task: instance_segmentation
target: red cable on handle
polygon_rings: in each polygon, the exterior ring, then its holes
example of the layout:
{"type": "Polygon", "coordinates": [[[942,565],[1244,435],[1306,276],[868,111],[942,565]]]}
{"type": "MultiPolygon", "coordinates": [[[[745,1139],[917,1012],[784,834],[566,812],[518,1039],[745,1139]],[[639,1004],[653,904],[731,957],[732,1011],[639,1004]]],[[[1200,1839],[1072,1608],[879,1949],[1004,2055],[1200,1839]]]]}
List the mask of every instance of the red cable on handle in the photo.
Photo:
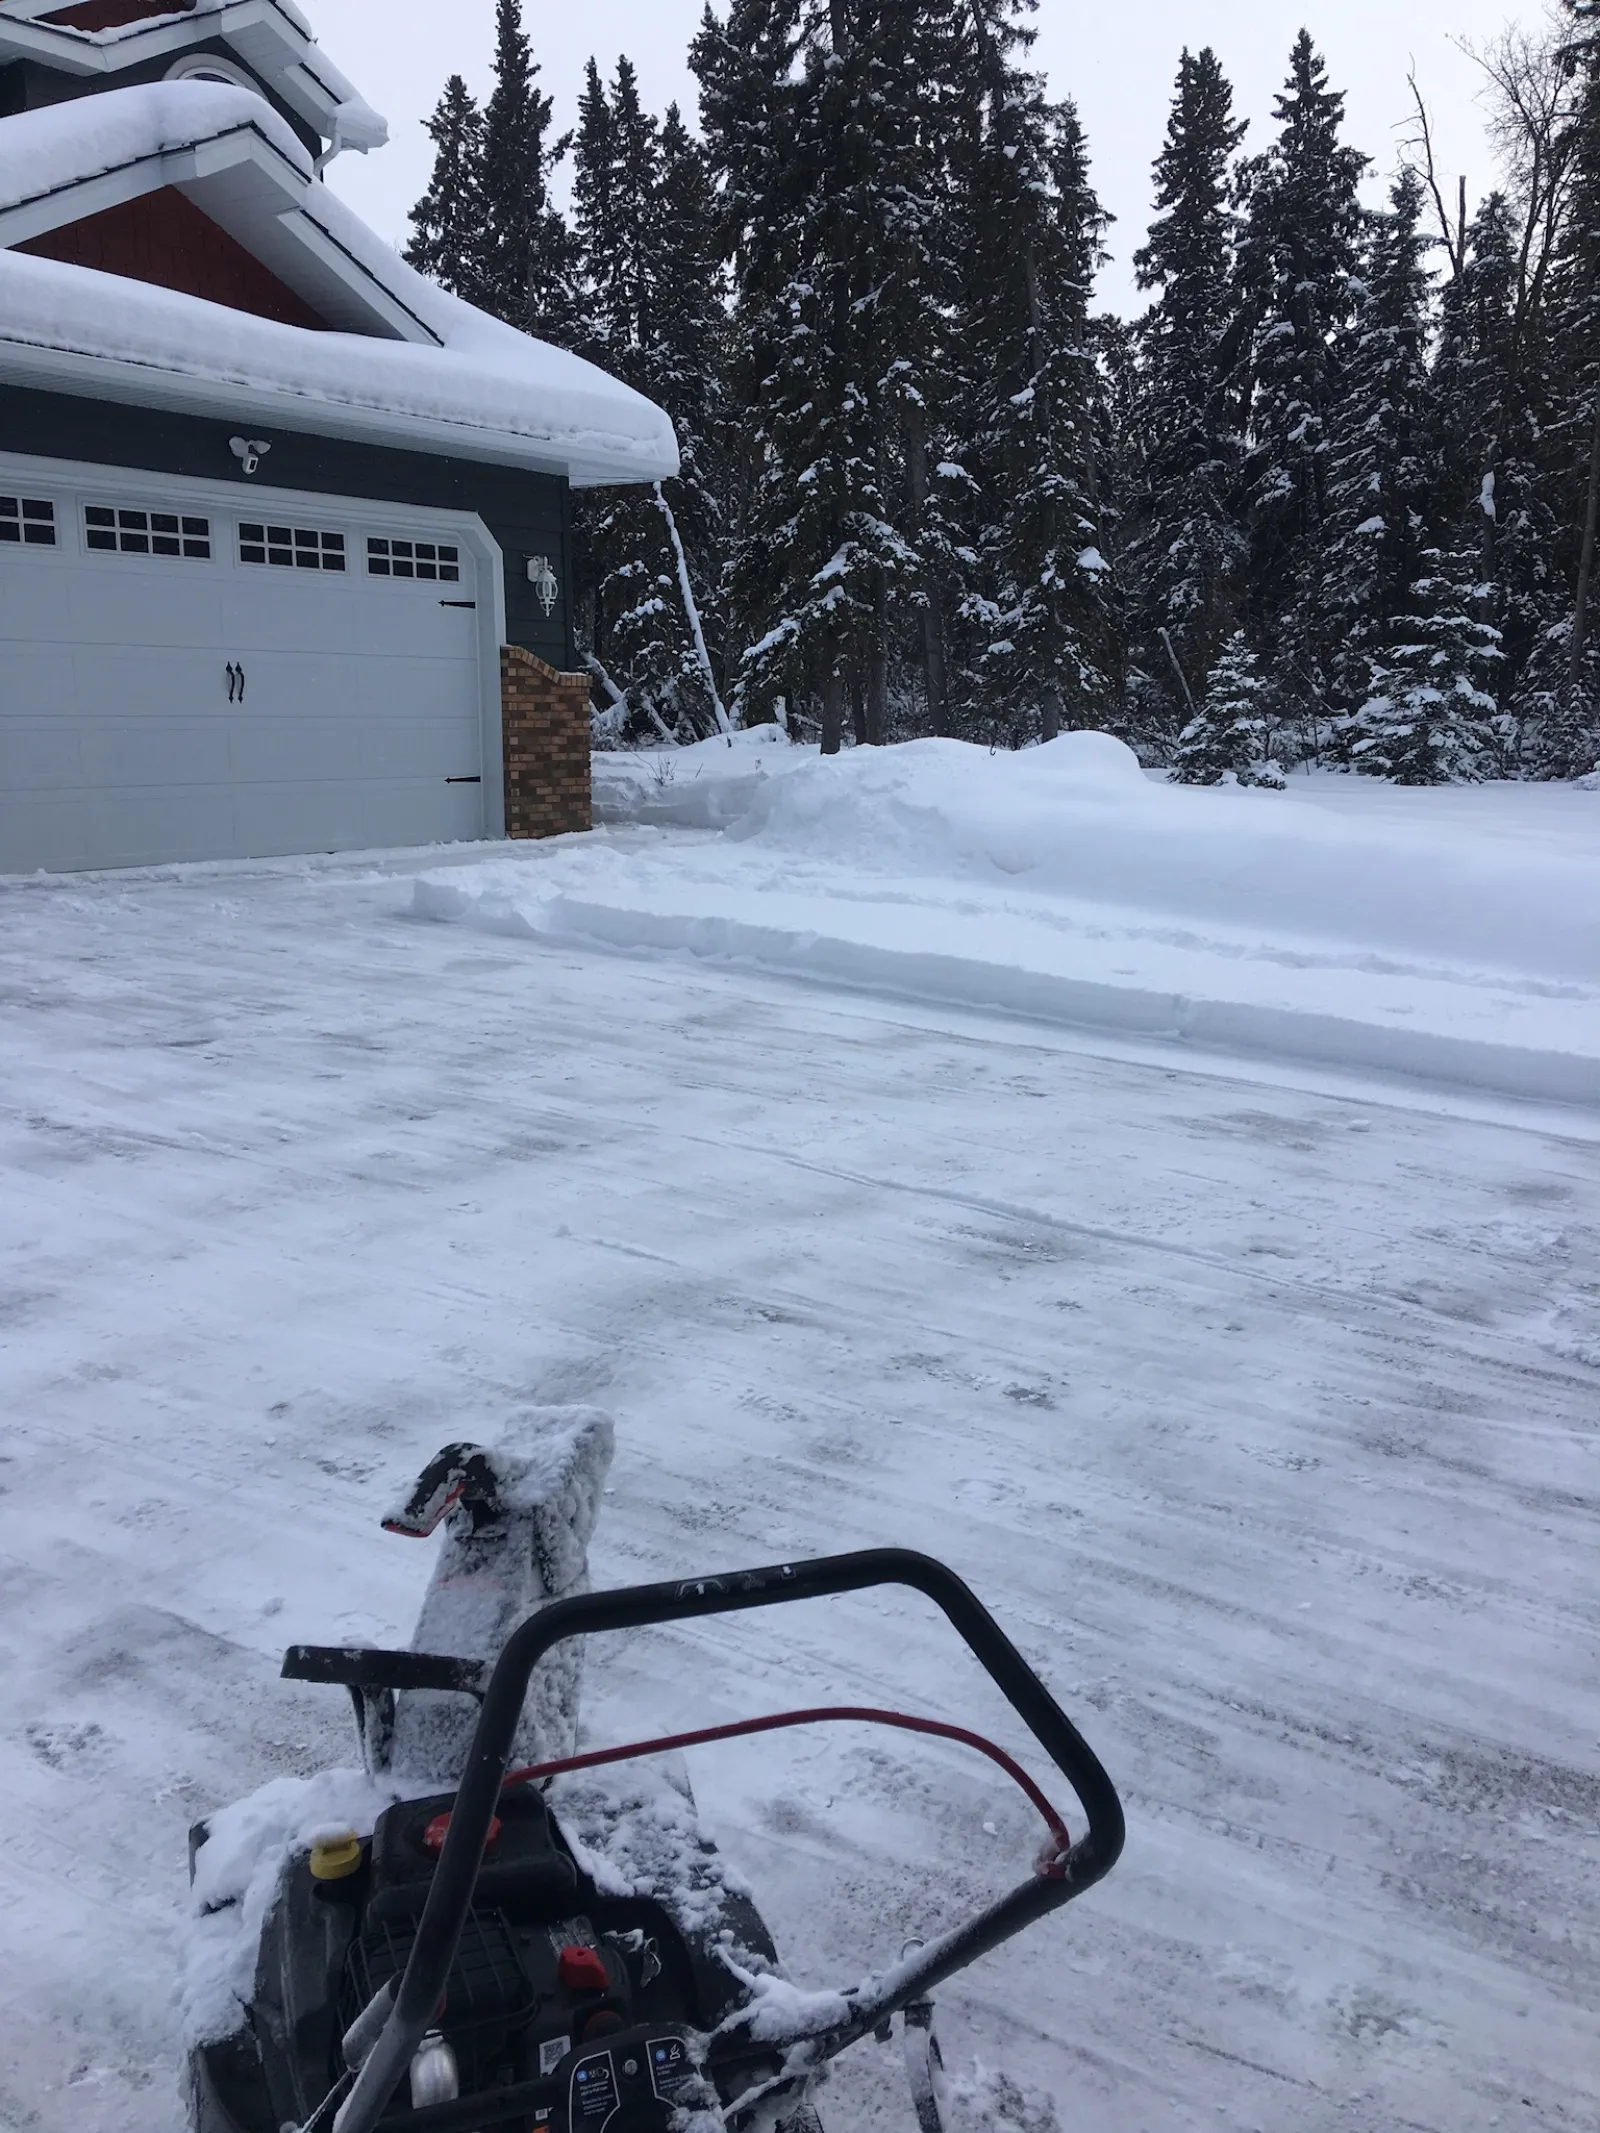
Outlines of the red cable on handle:
{"type": "Polygon", "coordinates": [[[822,1707],[778,1714],[562,1758],[510,1772],[504,1780],[505,1787],[539,1781],[575,1771],[817,1722],[846,1721],[870,1723],[956,1741],[986,1755],[1018,1785],[1045,1821],[1052,1841],[1041,1849],[1037,1864],[1039,1873],[1059,1878],[1072,1843],[1064,1820],[1028,1772],[1007,1751],[975,1732],[944,1722],[880,1709],[852,1707],[822,1707]]]}

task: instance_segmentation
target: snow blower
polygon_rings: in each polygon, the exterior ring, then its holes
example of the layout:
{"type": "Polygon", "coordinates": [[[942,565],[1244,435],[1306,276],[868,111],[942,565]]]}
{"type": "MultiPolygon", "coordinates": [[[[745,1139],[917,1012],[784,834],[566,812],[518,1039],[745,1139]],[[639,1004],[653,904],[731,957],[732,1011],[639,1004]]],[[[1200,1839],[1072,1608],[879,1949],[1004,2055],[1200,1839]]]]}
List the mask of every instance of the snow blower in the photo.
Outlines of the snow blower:
{"type": "Polygon", "coordinates": [[[589,1591],[585,1555],[612,1446],[603,1416],[541,1413],[533,1455],[451,1445],[386,1523],[394,1531],[445,1535],[413,1651],[291,1648],[283,1676],[349,1690],[376,1805],[369,1833],[347,1825],[291,1834],[247,1889],[215,1864],[271,1820],[260,1803],[301,1781],[285,1781],[196,1829],[190,1852],[201,1924],[239,1969],[232,2020],[211,2020],[190,2053],[191,2127],[201,2133],[821,2133],[813,2097],[837,2055],[867,2039],[901,2043],[918,2133],[941,2133],[946,2105],[930,1995],[945,1980],[1089,1889],[1115,1866],[1125,1835],[1118,1795],[1099,1761],[990,1614],[951,1570],[923,1555],[888,1548],[604,1592],[589,1591]],[[778,1728],[846,1720],[941,1736],[988,1755],[1024,1792],[1044,1821],[1043,1847],[1021,1884],[970,1921],[906,1949],[876,1975],[833,1992],[802,1992],[784,1980],[769,1930],[671,1785],[685,1837],[671,1842],[672,1812],[633,1817],[633,1842],[612,1842],[628,1815],[588,1798],[569,1816],[570,1774],[778,1728]],[[576,1753],[577,1658],[584,1638],[877,1588],[906,1586],[933,1601],[1073,1789],[1087,1822],[1076,1842],[1035,1780],[1003,1749],[958,1725],[878,1709],[808,1709],[576,1753]]]}

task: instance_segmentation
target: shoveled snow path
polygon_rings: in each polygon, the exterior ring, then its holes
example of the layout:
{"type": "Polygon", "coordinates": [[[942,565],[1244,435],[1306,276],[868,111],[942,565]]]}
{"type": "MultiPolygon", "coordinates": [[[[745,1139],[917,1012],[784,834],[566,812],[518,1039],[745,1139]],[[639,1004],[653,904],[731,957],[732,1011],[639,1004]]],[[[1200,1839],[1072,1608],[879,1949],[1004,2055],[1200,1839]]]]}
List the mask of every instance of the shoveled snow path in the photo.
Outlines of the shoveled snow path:
{"type": "MultiPolygon", "coordinates": [[[[1425,1099],[1114,1056],[1056,1032],[415,924],[408,881],[338,868],[0,891],[0,1634],[5,1867],[0,1872],[0,2128],[165,2133],[175,2123],[174,1959],[187,1821],[270,1774],[347,1753],[338,1700],[275,1684],[277,1655],[293,1639],[392,1637],[410,1624],[426,1559],[377,1532],[378,1509],[421,1457],[530,1400],[595,1400],[617,1414],[621,1449],[595,1567],[611,1581],[895,1540],[944,1555],[975,1583],[1097,1742],[1129,1799],[1130,1849],[1112,1883],[944,1993],[946,2048],[1049,2088],[1071,2133],[1588,2127],[1600,1966],[1600,1555],[1600,1122],[1444,1112],[1425,1099]]],[[[838,1731],[696,1757],[706,1817],[756,1884],[801,1982],[846,1980],[1013,1875],[1032,1842],[1029,1817],[956,1751],[838,1731]]],[[[1018,1733],[915,1600],[692,1628],[596,1649],[588,1710],[596,1739],[816,1700],[897,1701],[1018,1733]]],[[[872,2054],[831,2103],[830,2133],[909,2120],[872,2054]]]]}

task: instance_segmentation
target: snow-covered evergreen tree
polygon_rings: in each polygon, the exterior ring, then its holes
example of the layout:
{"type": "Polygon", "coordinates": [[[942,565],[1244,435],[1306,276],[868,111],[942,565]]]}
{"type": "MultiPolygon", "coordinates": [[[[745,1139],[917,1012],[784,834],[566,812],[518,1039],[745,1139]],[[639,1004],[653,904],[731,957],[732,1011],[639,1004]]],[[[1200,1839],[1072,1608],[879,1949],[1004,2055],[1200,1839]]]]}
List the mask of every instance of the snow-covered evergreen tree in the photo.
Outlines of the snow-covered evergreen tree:
{"type": "Polygon", "coordinates": [[[675,107],[661,126],[642,108],[635,69],[622,58],[609,93],[591,60],[581,105],[574,180],[576,226],[581,248],[585,350],[668,410],[679,436],[682,473],[657,493],[632,489],[594,492],[580,500],[576,518],[586,646],[647,720],[693,739],[719,724],[715,664],[700,632],[719,578],[721,509],[713,483],[721,317],[717,216],[703,154],[675,107]]]}
{"type": "Polygon", "coordinates": [[[673,104],[663,118],[646,313],[650,338],[650,389],[672,416],[679,440],[682,471],[666,488],[702,591],[702,605],[717,606],[726,555],[728,496],[731,473],[729,451],[727,275],[724,268],[720,209],[706,152],[673,104]]]}
{"type": "Polygon", "coordinates": [[[522,0],[497,0],[494,87],[483,117],[481,179],[482,230],[478,272],[478,300],[503,319],[541,337],[568,345],[576,333],[575,246],[571,230],[550,196],[550,173],[565,158],[567,140],[550,138],[554,101],[539,88],[539,72],[523,22],[522,0]]]}
{"type": "Polygon", "coordinates": [[[1246,128],[1233,117],[1233,93],[1213,50],[1183,53],[1164,145],[1155,165],[1156,211],[1146,244],[1136,255],[1139,286],[1159,292],[1139,332],[1141,385],[1131,414],[1139,429],[1143,475],[1134,563],[1139,574],[1143,613],[1144,663],[1171,685],[1167,661],[1177,662],[1185,688],[1201,691],[1242,607],[1247,546],[1237,520],[1236,497],[1244,449],[1229,388],[1228,335],[1234,309],[1233,260],[1235,229],[1230,170],[1246,128]]]}
{"type": "Polygon", "coordinates": [[[1429,287],[1421,222],[1423,197],[1419,176],[1407,167],[1393,183],[1388,211],[1372,216],[1359,280],[1354,284],[1355,314],[1340,347],[1338,394],[1329,420],[1323,546],[1314,560],[1303,640],[1327,684],[1334,709],[1355,711],[1373,696],[1374,661],[1384,658],[1391,619],[1405,609],[1425,542],[1430,470],[1427,458],[1429,287]]]}
{"type": "MultiPolygon", "coordinates": [[[[954,730],[949,667],[950,616],[965,580],[961,517],[971,486],[961,455],[966,436],[959,418],[963,373],[955,322],[961,290],[960,234],[950,199],[964,109],[964,26],[951,10],[921,0],[884,0],[866,11],[871,37],[872,97],[883,118],[874,151],[876,234],[870,241],[878,262],[871,325],[878,452],[891,473],[886,502],[902,540],[893,575],[882,584],[885,624],[876,690],[886,696],[891,658],[919,671],[928,722],[936,733],[954,730]]],[[[887,704],[871,704],[868,721],[876,737],[886,737],[887,704]]]]}
{"type": "Polygon", "coordinates": [[[1543,779],[1586,775],[1600,759],[1600,440],[1600,34],[1595,34],[1596,10],[1580,0],[1567,0],[1576,31],[1570,61],[1582,78],[1570,127],[1571,181],[1564,231],[1550,280],[1550,342],[1559,366],[1549,409],[1547,486],[1563,554],[1570,601],[1560,623],[1546,630],[1538,663],[1521,697],[1530,772],[1543,779]],[[1565,675],[1548,673],[1559,630],[1564,632],[1565,675]]]}
{"type": "MultiPolygon", "coordinates": [[[[615,334],[615,289],[624,248],[638,237],[637,225],[628,230],[623,224],[612,103],[594,56],[587,61],[574,141],[572,189],[573,229],[579,253],[580,305],[585,331],[585,351],[602,364],[615,334]]],[[[620,350],[626,354],[632,337],[625,329],[620,338],[620,350]]]]}
{"type": "Polygon", "coordinates": [[[1357,770],[1408,785],[1430,785],[1496,776],[1503,764],[1496,687],[1500,657],[1498,630],[1474,612],[1482,597],[1475,575],[1478,557],[1468,545],[1452,552],[1425,551],[1404,612],[1393,619],[1385,654],[1373,666],[1373,694],[1354,717],[1350,732],[1350,757],[1357,770]]]}
{"type": "Polygon", "coordinates": [[[1182,731],[1173,761],[1174,782],[1212,786],[1229,780],[1243,786],[1284,787],[1284,775],[1269,751],[1269,707],[1271,691],[1242,631],[1233,634],[1215,662],[1202,703],[1182,731]]]}
{"type": "MultiPolygon", "coordinates": [[[[697,45],[708,136],[726,180],[739,294],[735,327],[745,420],[740,451],[753,474],[733,574],[734,594],[752,629],[740,687],[752,714],[763,715],[780,696],[819,704],[824,748],[838,747],[852,702],[860,739],[886,739],[891,665],[924,587],[916,547],[905,531],[908,439],[930,404],[921,373],[936,354],[923,284],[927,265],[929,99],[948,11],[927,0],[808,0],[787,11],[744,1],[721,30],[710,19],[697,45]],[[762,115],[764,137],[755,139],[750,113],[762,115]]],[[[930,458],[931,426],[915,440],[930,458]]]]}
{"type": "Polygon", "coordinates": [[[979,487],[974,547],[983,575],[966,613],[977,640],[976,658],[965,679],[969,720],[1015,741],[1116,718],[1109,681],[1116,628],[1105,510],[1095,457],[1097,408],[1102,389],[1088,307],[1107,219],[1089,181],[1086,139],[1073,105],[1049,101],[1043,83],[991,40],[982,54],[982,109],[968,175],[972,273],[960,328],[972,396],[973,473],[979,487]]]}
{"type": "Polygon", "coordinates": [[[413,233],[404,255],[410,264],[456,294],[475,302],[480,294],[483,226],[482,170],[483,118],[461,75],[452,75],[426,129],[435,145],[435,160],[428,190],[410,213],[413,233]]]}
{"type": "Polygon", "coordinates": [[[1516,247],[1509,202],[1502,192],[1490,194],[1468,227],[1460,270],[1443,289],[1439,310],[1438,347],[1431,378],[1430,422],[1431,484],[1435,513],[1452,518],[1478,504],[1483,581],[1498,580],[1498,534],[1510,498],[1505,472],[1515,382],[1516,247]]]}
{"type": "Polygon", "coordinates": [[[1280,129],[1268,152],[1245,169],[1246,213],[1240,248],[1240,295],[1252,349],[1250,502],[1252,638],[1271,649],[1276,679],[1286,700],[1315,700],[1325,683],[1317,662],[1312,604],[1324,536],[1330,417],[1337,391],[1333,339],[1349,319],[1362,218],[1356,190],[1368,159],[1341,140],[1345,98],[1328,87],[1326,67],[1304,30],[1293,47],[1289,78],[1274,110],[1280,129]]]}

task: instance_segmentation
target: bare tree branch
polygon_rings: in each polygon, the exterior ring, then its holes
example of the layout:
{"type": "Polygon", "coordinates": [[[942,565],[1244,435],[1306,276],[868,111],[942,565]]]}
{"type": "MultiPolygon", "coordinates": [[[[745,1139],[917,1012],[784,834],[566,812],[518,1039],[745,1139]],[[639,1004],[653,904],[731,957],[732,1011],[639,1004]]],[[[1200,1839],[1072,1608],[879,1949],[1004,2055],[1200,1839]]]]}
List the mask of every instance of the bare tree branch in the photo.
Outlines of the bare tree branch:
{"type": "Polygon", "coordinates": [[[1434,206],[1439,225],[1441,240],[1450,263],[1451,280],[1458,279],[1464,270],[1466,262],[1465,211],[1465,179],[1462,180],[1462,211],[1457,223],[1453,224],[1438,178],[1431,116],[1419,85],[1414,64],[1406,77],[1416,111],[1401,144],[1409,151],[1412,165],[1423,179],[1434,206]]]}
{"type": "Polygon", "coordinates": [[[1571,180],[1573,131],[1577,92],[1569,60],[1566,25],[1553,11],[1541,29],[1512,25],[1486,47],[1458,39],[1458,47],[1483,70],[1489,134],[1508,178],[1508,195],[1519,219],[1518,262],[1513,362],[1519,365],[1530,325],[1538,314],[1562,223],[1571,180]]]}

